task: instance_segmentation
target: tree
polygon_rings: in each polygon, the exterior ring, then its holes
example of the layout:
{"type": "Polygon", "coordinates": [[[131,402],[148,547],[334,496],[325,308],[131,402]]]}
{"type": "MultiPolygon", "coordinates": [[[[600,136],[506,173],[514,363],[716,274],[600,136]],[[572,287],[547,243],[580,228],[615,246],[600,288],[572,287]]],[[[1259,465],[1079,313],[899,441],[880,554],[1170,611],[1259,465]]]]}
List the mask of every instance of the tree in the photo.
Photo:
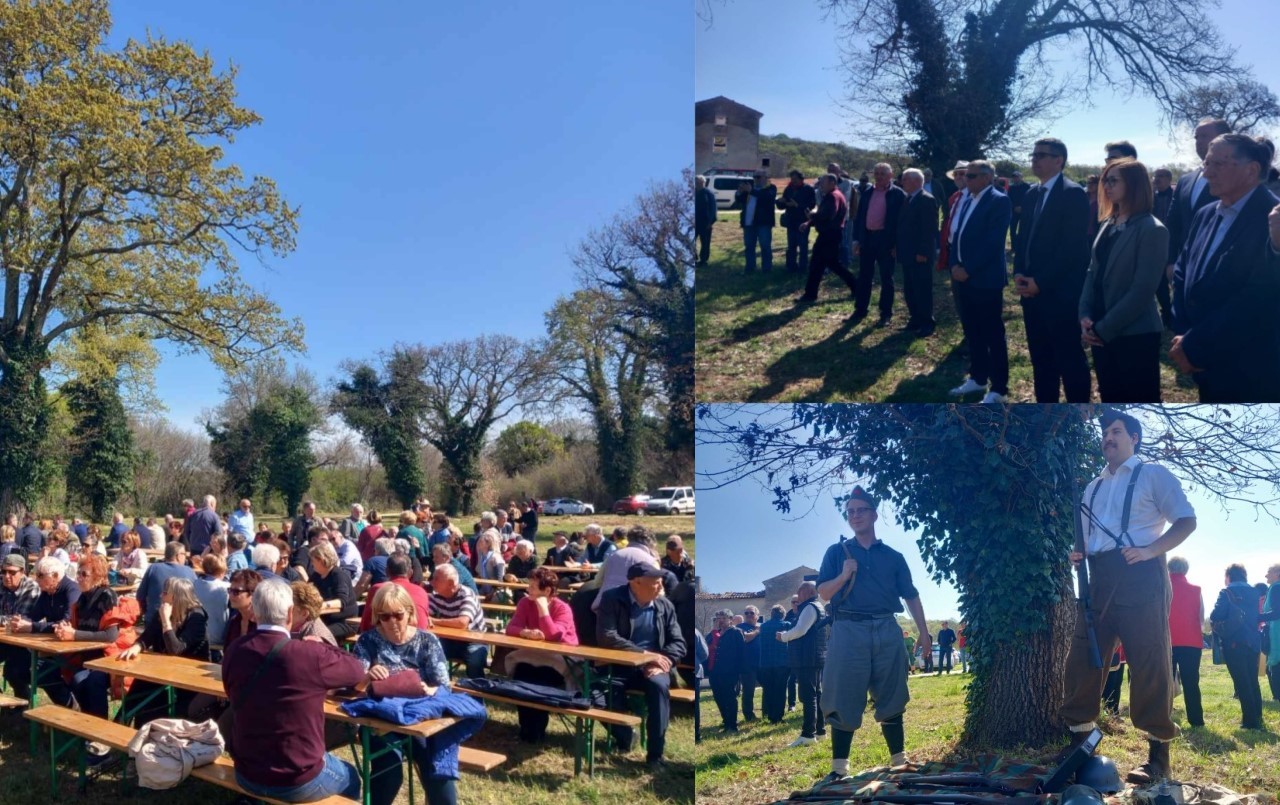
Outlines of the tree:
{"type": "Polygon", "coordinates": [[[3,273],[3,309],[0,313],[0,478],[0,510],[31,502],[49,481],[50,461],[37,450],[48,427],[44,377],[54,345],[91,324],[114,324],[206,354],[221,365],[232,366],[280,348],[296,349],[302,345],[302,324],[283,320],[278,306],[239,277],[237,255],[283,255],[293,249],[297,214],[265,176],[247,180],[236,166],[226,164],[224,146],[261,119],[235,102],[235,69],[216,73],[212,58],[185,44],[152,37],[113,49],[106,45],[111,23],[107,0],[17,1],[0,4],[0,50],[4,55],[0,81],[0,261],[3,273]]]}
{"type": "Polygon", "coordinates": [[[1189,88],[1176,97],[1176,121],[1192,126],[1207,118],[1224,119],[1231,125],[1233,132],[1248,133],[1264,125],[1280,121],[1280,101],[1268,86],[1247,77],[1235,79],[1220,80],[1189,88]]]}
{"type": "Polygon", "coordinates": [[[591,414],[595,428],[598,463],[610,496],[617,498],[630,494],[636,488],[646,432],[645,409],[654,392],[649,375],[649,351],[639,349],[635,339],[620,339],[609,329],[598,323],[617,319],[619,304],[605,292],[581,289],[568,298],[560,298],[546,316],[552,363],[556,377],[572,396],[583,402],[591,414]]]}
{"type": "Polygon", "coordinates": [[[500,469],[509,477],[546,463],[563,454],[565,450],[564,440],[540,424],[527,421],[521,421],[503,430],[493,444],[492,454],[500,469]]]}
{"type": "Polygon", "coordinates": [[[1009,152],[1028,140],[1064,100],[1086,98],[1097,84],[1150,95],[1171,115],[1179,92],[1200,81],[1238,70],[1232,65],[1232,49],[1225,45],[1206,12],[1207,0],[1171,3],[1130,0],[1075,2],[1060,0],[1013,0],[991,3],[980,0],[824,0],[838,28],[847,72],[848,106],[890,151],[904,148],[939,175],[957,160],[1009,152]],[[1065,51],[1079,63],[1068,75],[1056,76],[1046,67],[1051,54],[1065,51]]]}
{"type": "Polygon", "coordinates": [[[387,379],[382,381],[374,368],[361,364],[348,364],[344,367],[351,379],[339,382],[330,403],[330,410],[338,415],[348,427],[357,432],[371,448],[386,473],[388,486],[407,509],[424,490],[425,478],[420,457],[417,419],[420,411],[419,399],[407,388],[417,382],[416,367],[406,355],[394,352],[385,358],[384,369],[387,379]]]}
{"type": "Polygon", "coordinates": [[[135,463],[133,439],[114,378],[105,378],[98,380],[78,380],[65,384],[60,391],[67,399],[69,411],[76,421],[69,452],[66,479],[68,493],[77,495],[87,502],[95,521],[104,522],[115,502],[130,489],[135,463]]]}
{"type": "MultiPolygon", "coordinates": [[[[728,465],[699,471],[711,487],[751,478],[772,492],[777,509],[789,513],[795,499],[835,493],[838,506],[855,480],[893,507],[903,528],[918,531],[917,544],[935,581],[950,581],[956,586],[976,674],[968,690],[964,741],[996,748],[1045,745],[1062,734],[1056,711],[1062,695],[1062,674],[1075,616],[1067,558],[1074,531],[1070,516],[1078,504],[1077,490],[1100,469],[1098,428],[1087,418],[1098,414],[1097,406],[798,405],[765,407],[699,406],[699,445],[727,447],[734,460],[728,465]]],[[[1132,406],[1131,410],[1146,421],[1143,455],[1224,499],[1246,500],[1275,516],[1280,486],[1280,415],[1271,407],[1242,408],[1132,406]]]]}
{"type": "Polygon", "coordinates": [[[602,291],[615,301],[607,326],[638,355],[644,355],[659,373],[667,404],[668,448],[675,450],[692,450],[693,440],[694,375],[694,318],[693,271],[695,248],[692,172],[686,168],[681,182],[668,181],[654,184],[633,205],[607,225],[588,233],[573,256],[585,289],[602,291]]]}
{"type": "Polygon", "coordinates": [[[179,510],[181,500],[192,496],[195,490],[214,490],[222,488],[222,478],[209,458],[209,441],[204,434],[178,429],[164,419],[153,417],[131,420],[130,426],[136,446],[137,461],[132,481],[132,499],[137,508],[144,511],[175,512],[179,510]]]}

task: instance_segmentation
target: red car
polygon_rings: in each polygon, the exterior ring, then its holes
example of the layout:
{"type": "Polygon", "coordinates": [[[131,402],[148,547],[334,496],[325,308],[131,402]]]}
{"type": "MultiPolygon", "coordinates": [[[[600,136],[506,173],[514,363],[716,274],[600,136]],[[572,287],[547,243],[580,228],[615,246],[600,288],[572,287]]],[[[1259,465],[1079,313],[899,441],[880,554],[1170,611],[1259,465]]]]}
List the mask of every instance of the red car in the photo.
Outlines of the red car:
{"type": "Polygon", "coordinates": [[[650,496],[646,494],[637,494],[615,501],[613,508],[613,512],[618,515],[623,515],[632,514],[641,516],[645,515],[645,504],[650,496]]]}

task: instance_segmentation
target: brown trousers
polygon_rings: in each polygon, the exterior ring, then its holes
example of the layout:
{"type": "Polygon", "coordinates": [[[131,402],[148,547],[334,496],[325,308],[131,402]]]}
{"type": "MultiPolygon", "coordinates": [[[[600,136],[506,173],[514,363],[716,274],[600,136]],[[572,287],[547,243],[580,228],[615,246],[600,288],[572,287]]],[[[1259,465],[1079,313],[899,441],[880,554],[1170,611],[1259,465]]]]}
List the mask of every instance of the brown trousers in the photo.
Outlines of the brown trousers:
{"type": "Polygon", "coordinates": [[[1069,726],[1076,726],[1097,720],[1100,710],[1101,694],[1108,672],[1109,661],[1118,644],[1123,644],[1130,671],[1130,716],[1134,725],[1155,740],[1170,741],[1180,733],[1172,718],[1173,687],[1168,619],[1171,600],[1171,588],[1164,556],[1128,566],[1120,550],[1110,550],[1088,557],[1091,584],[1090,599],[1098,645],[1103,662],[1103,668],[1091,667],[1085,621],[1082,615],[1078,618],[1067,661],[1063,704],[1058,713],[1069,726]]]}

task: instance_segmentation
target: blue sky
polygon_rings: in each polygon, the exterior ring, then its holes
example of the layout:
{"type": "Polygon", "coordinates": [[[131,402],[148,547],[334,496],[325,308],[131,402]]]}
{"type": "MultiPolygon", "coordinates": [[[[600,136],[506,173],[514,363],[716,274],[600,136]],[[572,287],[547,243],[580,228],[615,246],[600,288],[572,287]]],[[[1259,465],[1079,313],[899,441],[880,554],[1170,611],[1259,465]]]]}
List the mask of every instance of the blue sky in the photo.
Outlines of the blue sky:
{"type": "MultiPolygon", "coordinates": [[[[750,478],[719,490],[708,490],[698,478],[698,565],[705,592],[745,592],[763,589],[762,581],[801,565],[818,568],[826,548],[842,535],[854,536],[833,502],[833,492],[817,497],[811,510],[807,501],[794,500],[792,514],[784,515],[772,508],[772,495],[750,478]]],[[[1197,514],[1198,529],[1173,553],[1188,558],[1190,582],[1200,585],[1210,608],[1229,562],[1245,563],[1251,582],[1262,581],[1267,566],[1280,561],[1280,526],[1266,517],[1256,518],[1252,507],[1223,507],[1219,500],[1194,487],[1183,486],[1197,514]]],[[[881,504],[876,536],[905,555],[928,618],[953,619],[959,616],[957,593],[950,584],[938,585],[927,574],[913,535],[897,525],[891,505],[881,504]]],[[[696,460],[699,474],[716,471],[731,459],[728,450],[698,446],[696,460]]]]}
{"type": "MultiPolygon", "coordinates": [[[[722,94],[764,113],[760,129],[763,134],[785,133],[794,137],[867,147],[873,144],[860,135],[853,120],[844,117],[836,102],[845,99],[844,76],[831,22],[825,18],[817,0],[803,0],[787,4],[785,13],[773,0],[733,0],[724,4],[713,2],[711,27],[699,22],[695,34],[695,95],[699,100],[722,94]]],[[[1173,143],[1161,124],[1158,105],[1144,97],[1098,89],[1089,100],[1080,97],[1075,108],[1042,133],[1063,139],[1075,161],[1100,164],[1104,158],[1103,145],[1110,140],[1128,139],[1135,144],[1142,159],[1152,165],[1195,160],[1194,146],[1189,134],[1173,143]]],[[[1238,48],[1239,63],[1253,66],[1255,77],[1280,92],[1280,54],[1274,46],[1274,30],[1280,23],[1280,3],[1249,0],[1222,0],[1220,10],[1213,15],[1226,42],[1238,48]]],[[[1053,68],[1061,75],[1076,66],[1060,52],[1053,68]]]]}
{"type": "MultiPolygon", "coordinates": [[[[399,341],[435,343],[493,332],[528,338],[543,334],[543,313],[575,284],[569,253],[591,228],[607,222],[652,180],[675,178],[692,160],[690,90],[693,53],[692,12],[688,2],[346,3],[183,3],[131,0],[112,4],[114,45],[152,32],[208,51],[218,65],[237,64],[240,101],[265,119],[228,148],[230,161],[276,180],[289,202],[302,206],[298,248],[288,259],[242,265],[247,280],[271,294],[288,315],[306,319],[308,354],[301,360],[324,384],[344,358],[370,358],[399,341]]],[[[156,387],[173,423],[194,430],[196,415],[220,401],[218,370],[203,357],[177,356],[166,348],[156,387]]]]}

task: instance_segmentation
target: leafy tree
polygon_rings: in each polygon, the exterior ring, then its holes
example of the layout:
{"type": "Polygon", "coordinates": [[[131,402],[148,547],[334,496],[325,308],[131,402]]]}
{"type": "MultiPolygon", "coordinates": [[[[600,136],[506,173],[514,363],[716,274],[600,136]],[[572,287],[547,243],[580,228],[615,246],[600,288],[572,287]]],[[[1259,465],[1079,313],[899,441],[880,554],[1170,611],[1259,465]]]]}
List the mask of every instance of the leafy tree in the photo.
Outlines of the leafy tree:
{"type": "Polygon", "coordinates": [[[1178,93],[1198,82],[1233,72],[1232,51],[1222,40],[1206,12],[1213,4],[1205,0],[1185,0],[1175,3],[1120,0],[1113,2],[1065,2],[1061,0],[1021,0],[989,3],[984,0],[824,0],[839,27],[848,77],[849,109],[859,115],[890,151],[904,148],[937,173],[951,167],[956,160],[1006,152],[1028,140],[1064,101],[1087,98],[1092,86],[1109,86],[1149,94],[1172,116],[1178,93]],[[1066,51],[1077,66],[1067,75],[1055,76],[1048,67],[1050,54],[1066,51]]]}
{"type": "Polygon", "coordinates": [[[546,317],[553,371],[570,395],[582,401],[591,413],[595,428],[598,463],[610,496],[620,497],[630,494],[637,486],[646,430],[645,407],[654,394],[650,377],[648,352],[639,350],[634,339],[619,339],[603,322],[615,319],[620,306],[603,291],[579,290],[570,297],[558,300],[546,317]]]}
{"type": "Polygon", "coordinates": [[[0,509],[30,503],[48,483],[51,462],[38,451],[48,424],[43,374],[59,341],[95,323],[122,324],[131,331],[204,353],[228,367],[281,347],[297,349],[303,344],[301,323],[284,321],[277,306],[239,277],[237,255],[281,255],[293,250],[297,211],[283,200],[268,177],[248,178],[226,161],[224,146],[261,119],[235,102],[235,69],[216,73],[212,58],[187,44],[151,37],[112,48],[106,44],[111,23],[107,0],[14,0],[0,5],[0,196],[0,269],[3,273],[3,307],[0,311],[0,473],[0,509]]]}
{"type": "Polygon", "coordinates": [[[297,511],[309,487],[316,459],[311,446],[311,435],[321,425],[321,412],[306,389],[296,386],[285,386],[276,390],[254,411],[255,429],[268,441],[268,489],[278,491],[284,499],[286,512],[297,511]]]}
{"type": "Polygon", "coordinates": [[[347,364],[350,379],[340,381],[330,403],[330,409],[340,417],[346,425],[361,435],[385,470],[388,485],[403,507],[409,507],[423,491],[426,481],[420,456],[417,420],[420,408],[416,395],[407,393],[407,385],[416,383],[416,366],[411,366],[407,356],[394,352],[385,359],[384,369],[387,379],[382,381],[374,368],[361,364],[347,364]]]}
{"type": "Polygon", "coordinates": [[[95,521],[103,522],[114,505],[131,487],[135,463],[134,443],[114,377],[91,381],[81,379],[65,384],[61,389],[75,422],[68,458],[66,480],[68,493],[77,495],[87,502],[95,521]]]}
{"type": "Polygon", "coordinates": [[[521,421],[503,430],[494,443],[492,450],[493,457],[502,471],[509,477],[546,463],[563,454],[565,450],[565,440],[538,423],[521,421]]]}
{"type": "MultiPolygon", "coordinates": [[[[703,489],[751,478],[771,492],[777,509],[788,513],[796,499],[835,493],[837,506],[856,479],[895,509],[897,521],[906,529],[918,531],[917,545],[935,581],[951,581],[957,588],[976,675],[967,692],[966,741],[997,748],[1045,745],[1062,734],[1056,712],[1062,696],[1062,675],[1075,617],[1068,562],[1078,490],[1101,466],[1094,406],[799,405],[762,407],[699,406],[699,444],[728,447],[732,466],[702,469],[703,489]]],[[[1130,409],[1145,421],[1144,458],[1161,462],[1183,478],[1223,498],[1248,501],[1274,516],[1280,487],[1280,415],[1270,407],[1241,408],[1135,406],[1130,409]]]]}
{"type": "Polygon", "coordinates": [[[1264,125],[1280,121],[1280,101],[1269,87],[1257,81],[1244,77],[1233,79],[1219,80],[1190,88],[1180,93],[1175,100],[1176,121],[1192,126],[1206,118],[1220,118],[1226,120],[1235,132],[1248,133],[1264,125]]]}

